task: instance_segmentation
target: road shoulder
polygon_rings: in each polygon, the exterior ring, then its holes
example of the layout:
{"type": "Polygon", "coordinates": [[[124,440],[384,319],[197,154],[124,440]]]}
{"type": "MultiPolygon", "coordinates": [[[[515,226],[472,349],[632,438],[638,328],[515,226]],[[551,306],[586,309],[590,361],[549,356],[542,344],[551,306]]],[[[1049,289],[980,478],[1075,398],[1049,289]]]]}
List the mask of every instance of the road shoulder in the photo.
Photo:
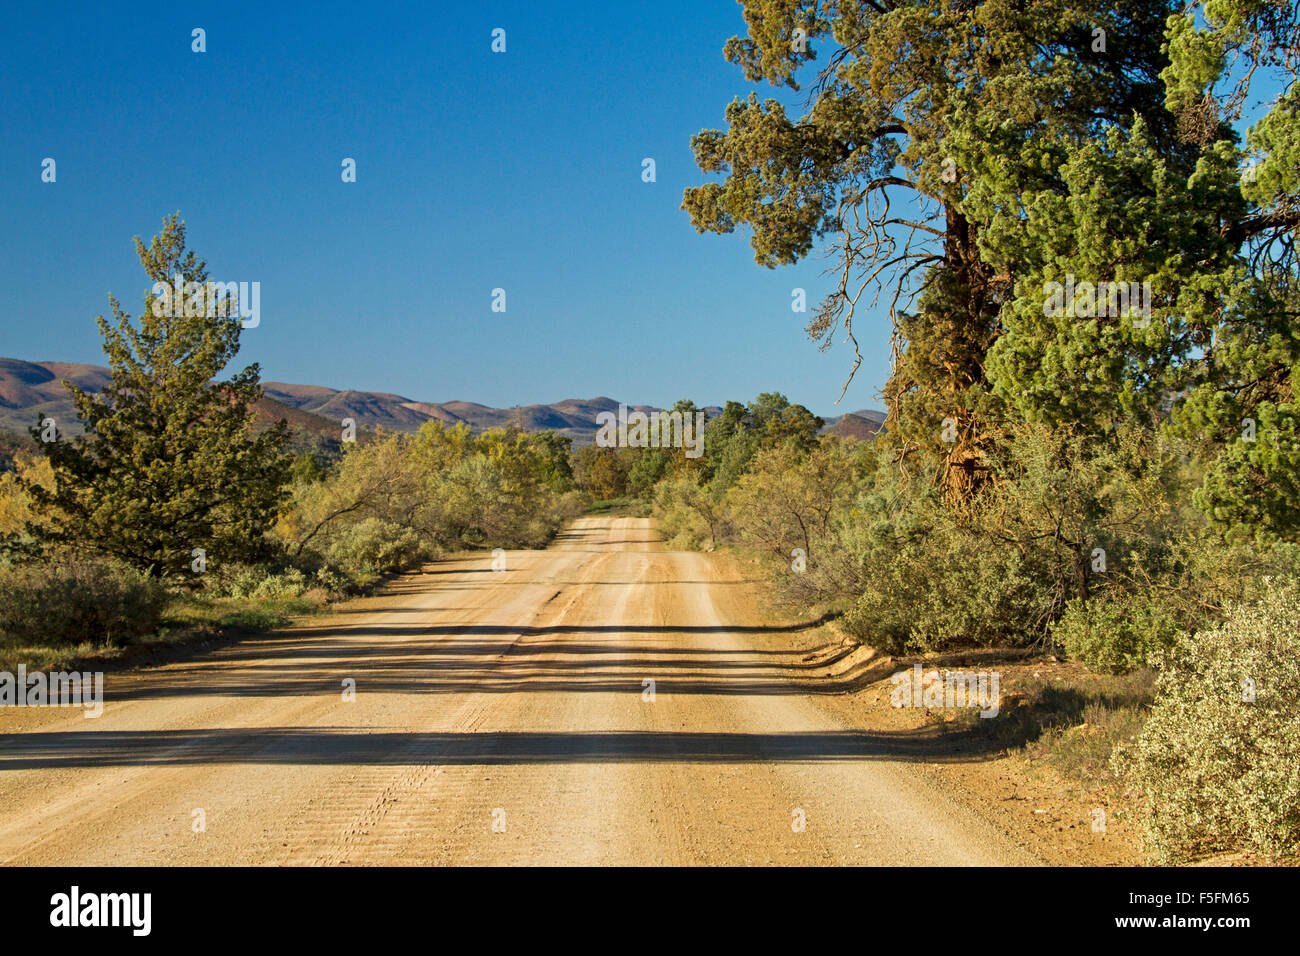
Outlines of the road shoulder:
{"type": "MultiPolygon", "coordinates": [[[[1080,786],[1042,762],[1035,763],[1024,751],[1001,749],[988,735],[970,731],[950,714],[919,707],[893,707],[891,676],[921,663],[927,670],[934,665],[921,658],[893,658],[847,638],[832,619],[786,632],[790,654],[785,668],[795,683],[819,683],[823,689],[812,695],[816,703],[861,731],[894,735],[907,752],[906,770],[979,817],[1046,864],[1062,866],[1136,866],[1146,862],[1140,830],[1132,810],[1101,789],[1080,786]]],[[[730,564],[729,576],[755,581],[751,599],[762,602],[763,616],[787,626],[796,620],[762,598],[762,583],[751,566],[731,553],[715,553],[716,560],[730,564]]],[[[1009,665],[1049,673],[1054,662],[1039,660],[1009,665]]]]}

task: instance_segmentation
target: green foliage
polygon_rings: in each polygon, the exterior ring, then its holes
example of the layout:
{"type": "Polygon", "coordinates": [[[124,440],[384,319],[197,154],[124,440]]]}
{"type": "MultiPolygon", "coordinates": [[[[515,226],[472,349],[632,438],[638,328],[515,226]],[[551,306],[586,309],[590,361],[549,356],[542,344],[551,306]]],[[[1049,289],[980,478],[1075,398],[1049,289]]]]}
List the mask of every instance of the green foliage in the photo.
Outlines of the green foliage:
{"type": "Polygon", "coordinates": [[[1053,568],[1045,549],[1024,549],[980,535],[968,527],[944,522],[936,505],[931,507],[932,524],[912,517],[907,524],[880,535],[873,548],[863,555],[863,590],[843,618],[846,631],[892,653],[913,653],[954,647],[1016,646],[1031,643],[1051,613],[1056,598],[1050,585],[1053,568]]]}
{"type": "Polygon", "coordinates": [[[806,600],[829,596],[862,583],[844,561],[847,512],[871,462],[870,446],[827,438],[802,451],[800,442],[785,442],[770,446],[755,457],[750,468],[726,494],[727,522],[736,542],[772,558],[786,594],[801,595],[806,600]]]}
{"type": "MultiPolygon", "coordinates": [[[[433,500],[441,502],[436,524],[428,529],[436,541],[455,542],[481,547],[538,547],[544,545],[573,511],[574,502],[567,493],[554,490],[554,462],[549,448],[536,437],[518,431],[497,429],[475,436],[465,448],[465,456],[444,473],[426,476],[425,486],[433,500]]],[[[419,439],[427,440],[424,429],[419,439]]]]}
{"type": "Polygon", "coordinates": [[[526,440],[532,454],[539,479],[553,491],[562,494],[574,488],[574,476],[572,464],[572,439],[551,431],[530,434],[526,440]]]}
{"type": "Polygon", "coordinates": [[[233,598],[279,599],[298,597],[308,588],[308,576],[300,569],[291,567],[280,573],[257,567],[245,567],[238,572],[229,586],[226,593],[233,598]]]}
{"type": "Polygon", "coordinates": [[[1143,790],[1148,809],[1148,839],[1163,859],[1178,862],[1209,851],[1246,846],[1271,855],[1295,852],[1300,841],[1300,597],[1293,584],[1271,588],[1257,603],[1235,606],[1222,626],[1180,639],[1160,668],[1155,705],[1144,729],[1132,747],[1118,750],[1113,760],[1143,790]]]}
{"type": "MultiPolygon", "coordinates": [[[[237,311],[217,309],[218,315],[186,314],[188,307],[154,309],[159,300],[150,292],[136,325],[111,296],[114,323],[97,318],[113,377],[101,396],[92,395],[66,383],[87,431],[83,436],[42,445],[55,470],[55,489],[31,485],[32,502],[53,528],[42,533],[43,539],[109,554],[157,577],[188,574],[194,548],[203,548],[213,560],[252,560],[268,556],[271,543],[266,535],[284,498],[289,466],[283,425],[252,438],[250,405],[261,396],[258,366],[251,365],[224,382],[213,381],[238,352],[241,322],[237,311]]],[[[151,282],[171,284],[180,275],[186,283],[207,283],[207,266],[185,247],[185,225],[173,215],[147,248],[137,237],[136,250],[151,282]]]]}
{"type": "Polygon", "coordinates": [[[1238,122],[1252,82],[1294,59],[1300,14],[1295,6],[1248,0],[1212,0],[1169,13],[1160,50],[1169,62],[1159,71],[1166,116],[1143,112],[1132,125],[1114,125],[1061,153],[1071,139],[1058,142],[1060,182],[1044,181],[1029,190],[1013,170],[1030,166],[1037,154],[1001,150],[991,164],[1000,175],[978,175],[962,208],[982,224],[981,257],[1015,284],[999,315],[1005,331],[990,350],[987,373],[1008,414],[1099,434],[1116,419],[1151,426],[1173,405],[1171,426],[1206,465],[1194,499],[1221,532],[1262,542],[1300,537],[1300,444],[1297,440],[1295,390],[1300,359],[1295,241],[1300,224],[1300,168],[1294,147],[1300,140],[1300,94],[1293,69],[1281,74],[1280,92],[1241,140],[1238,122]],[[1128,314],[1044,315],[1045,283],[1073,274],[1081,282],[1148,282],[1152,312],[1145,324],[1128,314]]]}
{"type": "MultiPolygon", "coordinates": [[[[798,89],[804,77],[813,81],[802,117],[754,94],[725,108],[726,129],[704,129],[692,140],[698,166],[720,178],[686,190],[683,206],[698,230],[725,234],[748,225],[757,263],[771,267],[804,259],[827,237],[841,278],[807,327],[826,347],[841,327],[857,349],[852,323],[859,301],[887,300],[895,331],[886,443],[936,483],[948,508],[965,509],[997,475],[995,458],[1003,430],[1028,421],[1099,439],[1118,421],[1148,429],[1167,419],[1206,465],[1194,500],[1222,532],[1259,540],[1300,540],[1299,332],[1300,98],[1295,69],[1300,7],[1270,0],[1134,0],[1125,4],[994,0],[969,5],[927,0],[884,5],[832,2],[807,8],[780,0],[741,0],[749,35],[730,39],[725,55],[750,78],[798,89]],[[1272,73],[1280,89],[1251,126],[1240,121],[1255,82],[1272,73]],[[1138,289],[1138,303],[1108,299],[1100,310],[1089,301],[1100,283],[1138,289]],[[1074,279],[1085,294],[1053,311],[1049,289],[1074,279]],[[1248,421],[1259,437],[1241,437],[1248,421]]],[[[733,449],[713,466],[733,480],[746,459],[733,449]]]]}
{"type": "MultiPolygon", "coordinates": [[[[626,465],[625,490],[629,497],[647,501],[653,497],[656,484],[672,473],[673,458],[670,450],[658,448],[625,449],[619,457],[626,465]]],[[[588,481],[593,483],[584,486],[591,494],[596,495],[598,490],[605,491],[617,486],[617,480],[610,482],[596,477],[599,470],[599,465],[596,473],[588,469],[588,481]]],[[[612,477],[615,469],[606,467],[604,471],[612,477]]]]}
{"type": "Polygon", "coordinates": [[[326,565],[316,570],[311,577],[311,586],[322,589],[331,595],[347,595],[355,593],[358,589],[356,580],[339,569],[326,565]]]}
{"type": "MultiPolygon", "coordinates": [[[[822,456],[823,448],[816,437],[824,422],[801,405],[791,404],[783,394],[763,393],[747,406],[730,400],[722,412],[707,423],[703,438],[704,455],[697,459],[686,458],[681,449],[627,449],[636,455],[628,471],[630,491],[647,499],[653,496],[653,510],[667,539],[673,546],[685,548],[711,547],[738,534],[755,535],[768,516],[750,515],[745,508],[733,508],[726,500],[737,484],[747,481],[761,499],[760,485],[767,480],[780,481],[779,471],[808,456],[822,456]],[[749,468],[769,453],[780,459],[757,478],[749,468]],[[747,528],[737,528],[731,518],[738,513],[747,519],[747,528]],[[649,476],[658,475],[657,484],[645,487],[649,476]]],[[[785,549],[796,546],[801,537],[788,535],[788,522],[765,537],[761,548],[780,551],[785,538],[792,537],[785,549]]],[[[795,507],[807,510],[806,489],[788,489],[794,497],[804,496],[795,507]]],[[[694,403],[679,401],[674,409],[691,415],[695,410],[694,403]]],[[[782,498],[783,505],[792,505],[791,498],[782,498]]],[[[785,521],[782,503],[776,506],[785,521]]]]}
{"type": "Polygon", "coordinates": [[[474,436],[464,424],[449,429],[440,423],[426,423],[416,436],[380,432],[369,442],[348,445],[338,466],[321,480],[296,483],[291,506],[282,514],[276,530],[296,558],[340,556],[337,562],[348,571],[381,567],[395,569],[457,547],[534,547],[544,545],[565,522],[582,508],[570,476],[567,442],[549,433],[528,434],[516,429],[495,429],[474,436]],[[383,538],[392,548],[390,557],[379,544],[383,538]],[[410,535],[421,544],[413,551],[410,535]]]}
{"type": "Polygon", "coordinates": [[[1027,424],[1004,435],[993,461],[999,477],[961,512],[945,506],[924,475],[906,477],[891,463],[882,464],[862,488],[848,517],[859,526],[854,532],[847,521],[839,539],[860,557],[854,574],[842,574],[853,602],[844,620],[850,632],[895,652],[933,650],[956,646],[1022,646],[1049,641],[1053,624],[1072,599],[1084,607],[1095,592],[1130,595],[1151,573],[1169,574],[1167,554],[1179,525],[1170,503],[1179,486],[1178,455],[1136,430],[1119,430],[1103,442],[1027,424]]]}
{"type": "Polygon", "coordinates": [[[515,429],[497,429],[475,436],[466,425],[449,428],[433,422],[414,435],[377,431],[364,442],[348,443],[338,464],[325,470],[311,456],[300,456],[295,465],[292,499],[282,511],[274,530],[288,555],[274,563],[215,562],[203,581],[210,596],[284,601],[314,589],[333,594],[351,594],[378,575],[410,569],[450,548],[469,546],[534,547],[544,545],[559,527],[581,512],[586,499],[574,489],[569,474],[568,441],[546,433],[530,435],[515,429]]]}
{"type": "Polygon", "coordinates": [[[656,486],[654,509],[659,527],[670,547],[681,549],[712,549],[725,534],[725,515],[723,503],[709,488],[700,486],[692,476],[683,475],[663,480],[656,486]]]}
{"type": "MultiPolygon", "coordinates": [[[[1219,290],[1235,280],[1238,268],[1231,243],[1218,233],[1217,223],[1241,214],[1233,157],[1228,149],[1205,154],[1191,171],[1180,157],[1163,151],[1143,121],[1128,130],[1111,129],[1106,138],[1080,145],[1062,166],[1063,188],[1050,184],[1027,205],[1027,217],[1016,225],[1029,236],[1007,229],[1010,240],[995,230],[982,247],[996,268],[1020,267],[1015,293],[1000,311],[1005,330],[991,350],[987,369],[994,390],[1017,417],[1099,434],[1117,420],[1149,426],[1157,421],[1182,369],[1216,320],[1219,290]],[[1047,293],[1051,282],[1077,289],[1074,302],[1047,293]],[[1125,296],[1097,298],[1099,283],[1118,283],[1125,296]],[[1170,247],[1185,251],[1181,256],[1169,256],[1170,247]]],[[[1000,216],[1015,216],[1002,197],[980,196],[1000,216]]]]}
{"type": "Polygon", "coordinates": [[[1158,77],[1169,64],[1160,43],[1171,0],[1133,0],[1122,5],[1056,0],[986,0],[978,5],[919,0],[881,5],[831,1],[808,9],[780,0],[742,0],[749,35],[729,40],[725,55],[749,77],[796,88],[819,56],[804,115],[792,118],[776,100],[735,100],[725,109],[726,130],[704,129],[691,141],[700,170],[723,177],[686,190],[682,204],[698,230],[725,233],[749,225],[756,262],[769,267],[796,262],[828,236],[840,277],[806,329],[826,347],[842,327],[861,361],[852,324],[858,305],[883,295],[895,324],[894,371],[884,393],[891,417],[887,440],[933,475],[950,505],[967,504],[983,486],[997,412],[987,401],[986,357],[1005,325],[1000,314],[1027,270],[1044,259],[1017,247],[1041,245],[1033,203],[1072,194],[1060,171],[1080,145],[1144,124],[1184,177],[1191,171],[1192,150],[1178,148],[1158,77]],[[955,423],[955,440],[945,447],[937,438],[944,418],[955,423]],[[1094,48],[1094,27],[1113,38],[1105,51],[1094,48]]]}
{"type": "Polygon", "coordinates": [[[358,568],[349,573],[339,566],[317,560],[298,560],[296,564],[286,558],[270,564],[225,564],[214,567],[205,574],[200,596],[206,599],[229,598],[239,600],[284,600],[299,597],[313,589],[340,596],[356,593],[362,580],[374,571],[358,568]]]}
{"type": "Polygon", "coordinates": [[[1127,673],[1153,662],[1158,654],[1172,645],[1181,633],[1178,623],[1162,605],[1141,594],[1130,594],[1115,598],[1095,598],[1086,602],[1076,599],[1069,602],[1064,613],[1053,625],[1051,635],[1053,640],[1095,672],[1116,674],[1127,673]]]}
{"type": "Polygon", "coordinates": [[[701,479],[708,482],[717,493],[722,493],[737,483],[756,456],[766,450],[787,446],[804,453],[816,445],[816,437],[824,422],[802,405],[792,404],[782,393],[770,392],[761,394],[746,406],[734,401],[727,403],[722,414],[708,423],[705,434],[705,447],[709,451],[702,465],[701,479]]]}
{"type": "Polygon", "coordinates": [[[7,641],[21,644],[74,645],[85,642],[119,644],[156,630],[169,597],[161,583],[117,560],[76,556],[65,553],[54,556],[47,563],[26,565],[0,570],[0,633],[7,641]]]}
{"type": "Polygon", "coordinates": [[[408,569],[429,558],[429,553],[415,531],[371,516],[357,524],[348,526],[332,538],[326,555],[331,563],[346,571],[357,572],[390,573],[408,569]]]}
{"type": "Polygon", "coordinates": [[[309,547],[318,544],[338,528],[373,516],[391,522],[420,520],[431,504],[423,499],[412,452],[413,440],[407,435],[381,433],[373,442],[348,444],[343,458],[335,470],[322,480],[298,482],[294,486],[292,504],[281,517],[277,530],[294,555],[302,556],[309,547]]]}
{"type": "MultiPolygon", "coordinates": [[[[1274,540],[1300,541],[1300,406],[1293,402],[1260,401],[1249,409],[1221,393],[1200,392],[1194,395],[1182,411],[1184,423],[1213,421],[1221,435],[1236,427],[1240,432],[1220,443],[1194,499],[1218,526],[1237,536],[1254,537],[1262,543],[1274,540]]],[[[1293,396],[1300,374],[1300,342],[1288,343],[1288,350],[1297,355],[1286,390],[1293,396]]]]}
{"type": "Polygon", "coordinates": [[[304,451],[299,454],[294,460],[290,472],[291,480],[296,484],[308,484],[325,479],[328,475],[328,469],[323,466],[316,456],[304,451]]]}
{"type": "MultiPolygon", "coordinates": [[[[574,455],[574,477],[579,487],[596,499],[611,499],[621,497],[627,493],[629,480],[627,456],[620,456],[616,449],[593,446],[579,448],[574,455]]],[[[666,467],[666,457],[659,449],[653,449],[653,455],[638,456],[649,460],[644,468],[666,467]]],[[[638,486],[644,488],[649,476],[643,472],[637,475],[638,486]]]]}

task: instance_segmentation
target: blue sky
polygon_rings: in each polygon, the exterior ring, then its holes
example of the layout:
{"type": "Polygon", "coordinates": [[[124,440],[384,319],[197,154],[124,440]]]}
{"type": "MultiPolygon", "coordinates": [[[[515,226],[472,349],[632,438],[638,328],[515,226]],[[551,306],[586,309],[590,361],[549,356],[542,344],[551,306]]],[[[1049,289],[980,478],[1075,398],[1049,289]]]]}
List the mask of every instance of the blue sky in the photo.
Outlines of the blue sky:
{"type": "Polygon", "coordinates": [[[0,331],[0,354],[27,359],[104,363],[93,320],[113,292],[134,315],[148,286],[130,239],[155,235],[165,214],[179,209],[214,279],[261,282],[261,325],[244,333],[241,360],[260,362],[264,379],[393,392],[423,401],[469,400],[500,406],[602,395],[665,406],[684,396],[709,404],[777,389],[823,415],[881,404],[877,394],[888,373],[888,322],[881,309],[858,322],[866,362],[840,406],[834,404],[853,357],[847,345],[819,352],[790,308],[792,287],[805,287],[811,306],[831,287],[820,258],[773,271],[754,264],[747,234],[698,235],[680,206],[683,187],[702,182],[688,143],[701,128],[721,126],[725,104],[758,88],[720,54],[726,39],[745,30],[740,7],[731,0],[684,3],[312,4],[309,11],[283,11],[264,4],[185,4],[109,11],[101,5],[12,8],[0,68],[0,252],[10,315],[0,331]],[[340,181],[342,158],[357,159],[357,183],[340,181]],[[44,157],[57,161],[57,183],[40,182],[44,157]],[[206,29],[207,53],[190,51],[194,27],[206,29]],[[491,52],[491,30],[506,29],[506,53],[491,52]],[[507,313],[491,312],[491,292],[506,289],[507,313]],[[641,182],[645,157],[656,160],[656,183],[641,182]]]}

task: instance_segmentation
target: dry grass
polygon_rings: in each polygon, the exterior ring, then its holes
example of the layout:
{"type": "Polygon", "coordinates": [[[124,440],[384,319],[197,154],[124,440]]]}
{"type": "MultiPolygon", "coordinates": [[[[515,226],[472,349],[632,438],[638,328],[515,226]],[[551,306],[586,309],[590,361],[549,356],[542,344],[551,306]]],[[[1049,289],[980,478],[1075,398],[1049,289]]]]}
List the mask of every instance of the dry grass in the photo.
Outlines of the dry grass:
{"type": "MultiPolygon", "coordinates": [[[[982,663],[983,668],[996,668],[1000,677],[1001,707],[997,716],[981,719],[973,709],[945,715],[948,730],[993,739],[1001,750],[1019,753],[1032,763],[1047,763],[1070,781],[1089,787],[1116,787],[1119,783],[1108,763],[1115,746],[1132,739],[1140,731],[1152,701],[1155,672],[1145,668],[1126,675],[1093,674],[1076,662],[1031,657],[982,663]]],[[[928,661],[926,667],[941,665],[940,660],[928,661]]]]}
{"type": "Polygon", "coordinates": [[[316,595],[309,594],[299,598],[269,599],[206,598],[200,595],[178,595],[164,612],[162,625],[156,633],[133,639],[119,647],[88,642],[76,644],[22,644],[0,641],[0,671],[15,672],[18,665],[23,663],[29,671],[84,668],[90,664],[100,667],[128,664],[141,656],[216,639],[266,631],[287,624],[292,618],[320,610],[324,602],[316,595]]]}

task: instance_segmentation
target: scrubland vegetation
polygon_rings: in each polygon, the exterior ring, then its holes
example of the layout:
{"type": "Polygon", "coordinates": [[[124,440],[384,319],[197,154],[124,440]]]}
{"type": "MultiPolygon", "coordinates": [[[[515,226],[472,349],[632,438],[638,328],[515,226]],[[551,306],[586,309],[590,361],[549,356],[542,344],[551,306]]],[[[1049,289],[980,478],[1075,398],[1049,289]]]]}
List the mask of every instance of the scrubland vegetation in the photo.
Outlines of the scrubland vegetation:
{"type": "Polygon", "coordinates": [[[998,0],[979,3],[831,4],[794,14],[779,0],[743,0],[750,33],[730,40],[723,55],[750,79],[805,93],[802,116],[755,94],[727,105],[724,128],[702,130],[692,142],[705,182],[687,189],[682,204],[698,231],[727,235],[746,227],[757,264],[775,268],[816,254],[830,260],[834,284],[806,325],[823,347],[844,341],[861,364],[860,310],[886,306],[893,330],[885,432],[866,448],[769,436],[762,407],[752,407],[743,468],[718,463],[742,444],[724,427],[709,447],[710,471],[683,469],[655,493],[665,528],[681,546],[733,544],[768,556],[774,582],[791,600],[836,606],[849,633],[898,655],[1005,646],[1069,654],[1097,673],[1157,675],[1153,703],[1124,709],[1148,722],[1129,743],[1138,720],[1109,719],[1118,769],[1147,806],[1151,846],[1167,860],[1244,845],[1293,854],[1300,839],[1292,626],[1287,624],[1300,542],[1300,259],[1300,10],[1277,0],[1098,3],[998,0]]]}
{"type": "Polygon", "coordinates": [[[160,525],[146,562],[105,548],[103,538],[84,535],[56,509],[33,519],[33,493],[56,486],[46,459],[20,453],[15,471],[0,477],[0,532],[6,533],[10,554],[0,573],[0,634],[24,644],[79,644],[96,639],[118,644],[154,632],[166,601],[190,601],[313,598],[318,601],[361,592],[383,575],[411,569],[453,550],[543,547],[560,527],[583,511],[587,500],[572,481],[566,442],[503,428],[472,436],[467,425],[450,428],[431,422],[414,435],[380,433],[348,445],[337,466],[325,470],[307,457],[293,464],[277,506],[262,515],[255,548],[240,547],[228,558],[199,534],[174,544],[160,525]]]}
{"type": "Polygon", "coordinates": [[[1238,525],[1220,524],[1193,504],[1204,472],[1190,448],[1166,428],[1118,429],[1093,442],[1036,425],[1008,427],[982,490],[958,508],[942,502],[936,457],[929,470],[899,453],[898,440],[886,432],[869,442],[818,434],[820,423],[808,410],[767,393],[745,407],[733,401],[707,426],[705,456],[694,462],[677,449],[580,449],[583,475],[596,476],[601,496],[624,499],[624,508],[652,510],[670,547],[707,550],[728,546],[760,562],[777,598],[795,609],[836,614],[846,633],[892,654],[912,656],[974,648],[1013,648],[1076,659],[1102,678],[1085,689],[1040,686],[1025,709],[1008,713],[987,730],[1039,754],[1046,748],[1067,771],[1140,787],[1150,800],[1153,848],[1168,860],[1245,844],[1266,853],[1290,852],[1300,834],[1300,697],[1292,687],[1296,639],[1294,586],[1300,567],[1300,548],[1285,538],[1241,534],[1238,525]],[[1067,733],[1075,724],[1091,727],[1086,738],[1067,733]],[[1201,802],[1223,809],[1188,815],[1201,802]],[[658,475],[654,485],[637,484],[637,475],[658,475]]]}
{"type": "MultiPolygon", "coordinates": [[[[157,315],[152,296],[134,320],[113,301],[114,320],[98,319],[114,378],[103,395],[87,395],[70,386],[87,433],[70,440],[37,422],[30,441],[5,443],[10,469],[0,475],[0,645],[5,659],[53,661],[103,644],[118,646],[162,632],[264,626],[337,597],[359,593],[380,579],[460,549],[541,547],[587,504],[573,479],[567,438],[503,428],[472,435],[468,427],[429,422],[415,435],[366,431],[342,445],[343,456],[290,455],[286,426],[255,430],[250,405],[261,394],[255,365],[222,382],[216,379],[237,354],[240,324],[234,316],[157,315]]],[[[151,280],[180,273],[197,283],[206,281],[206,268],[185,246],[184,224],[172,216],[148,247],[137,240],[137,252],[151,280]]]]}
{"type": "MultiPolygon", "coordinates": [[[[425,425],[417,434],[365,434],[335,462],[289,457],[284,427],[252,434],[248,404],[259,394],[256,366],[217,382],[238,349],[238,318],[154,315],[99,320],[114,378],[104,396],[76,395],[85,437],[34,441],[0,480],[0,633],[12,648],[50,642],[127,641],[155,630],[168,607],[342,594],[456,548],[538,547],[592,502],[653,514],[673,548],[735,548],[763,563],[775,594],[793,607],[834,612],[846,633],[896,656],[997,648],[1068,657],[1115,682],[1091,698],[1045,687],[1034,697],[1041,741],[1074,747],[1070,724],[1092,720],[1108,730],[1073,756],[1139,795],[1153,851],[1167,861],[1245,847],[1270,855],[1295,854],[1300,836],[1300,321],[1300,96],[1295,5],[1261,0],[1079,4],[1006,0],[976,4],[829,4],[795,21],[785,0],[745,0],[751,35],[726,46],[747,77],[797,89],[810,78],[807,116],[792,119],[778,100],[738,99],[726,108],[727,130],[703,130],[692,142],[701,171],[722,177],[687,190],[682,204],[702,233],[749,228],[757,263],[778,267],[828,247],[840,275],[807,326],[814,339],[853,342],[858,305],[887,303],[894,334],[885,431],[869,442],[824,435],[816,415],[772,392],[728,405],[707,424],[702,457],[677,448],[571,448],[555,435],[425,425]],[[1252,85],[1271,71],[1280,79],[1256,117],[1242,115],[1252,85]],[[1121,303],[1094,294],[1103,287],[1144,290],[1121,303]]],[[[140,257],[150,278],[207,279],[173,218],[140,257]]]]}
{"type": "MultiPolygon", "coordinates": [[[[426,423],[417,433],[362,433],[336,461],[286,453],[283,429],[255,433],[245,404],[257,395],[255,366],[229,387],[212,379],[235,354],[239,327],[208,319],[153,317],[146,311],[139,334],[122,315],[115,329],[102,322],[119,392],[78,398],[92,427],[79,438],[15,444],[0,480],[0,628],[6,660],[51,663],[98,647],[217,630],[266,627],[458,549],[543,547],[563,524],[591,507],[654,515],[671,548],[734,548],[762,565],[777,599],[796,609],[833,613],[846,633],[897,656],[997,647],[1068,656],[1116,680],[1087,695],[1047,685],[993,733],[1055,754],[1078,773],[1111,776],[1147,795],[1153,849],[1167,860],[1244,844],[1266,853],[1290,853],[1296,840],[1300,707],[1295,685],[1297,544],[1272,513],[1252,525],[1222,514],[1204,490],[1212,479],[1203,448],[1177,428],[1177,416],[1094,431],[1022,420],[1005,409],[975,492],[957,499],[944,493],[949,457],[941,436],[925,448],[888,429],[869,442],[823,432],[821,419],[776,392],[727,406],[706,425],[704,456],[689,458],[683,448],[577,448],[555,434],[426,423]],[[1081,722],[1103,730],[1080,743],[1068,730],[1081,722]]],[[[170,219],[153,249],[183,249],[183,225],[170,219]]]]}

